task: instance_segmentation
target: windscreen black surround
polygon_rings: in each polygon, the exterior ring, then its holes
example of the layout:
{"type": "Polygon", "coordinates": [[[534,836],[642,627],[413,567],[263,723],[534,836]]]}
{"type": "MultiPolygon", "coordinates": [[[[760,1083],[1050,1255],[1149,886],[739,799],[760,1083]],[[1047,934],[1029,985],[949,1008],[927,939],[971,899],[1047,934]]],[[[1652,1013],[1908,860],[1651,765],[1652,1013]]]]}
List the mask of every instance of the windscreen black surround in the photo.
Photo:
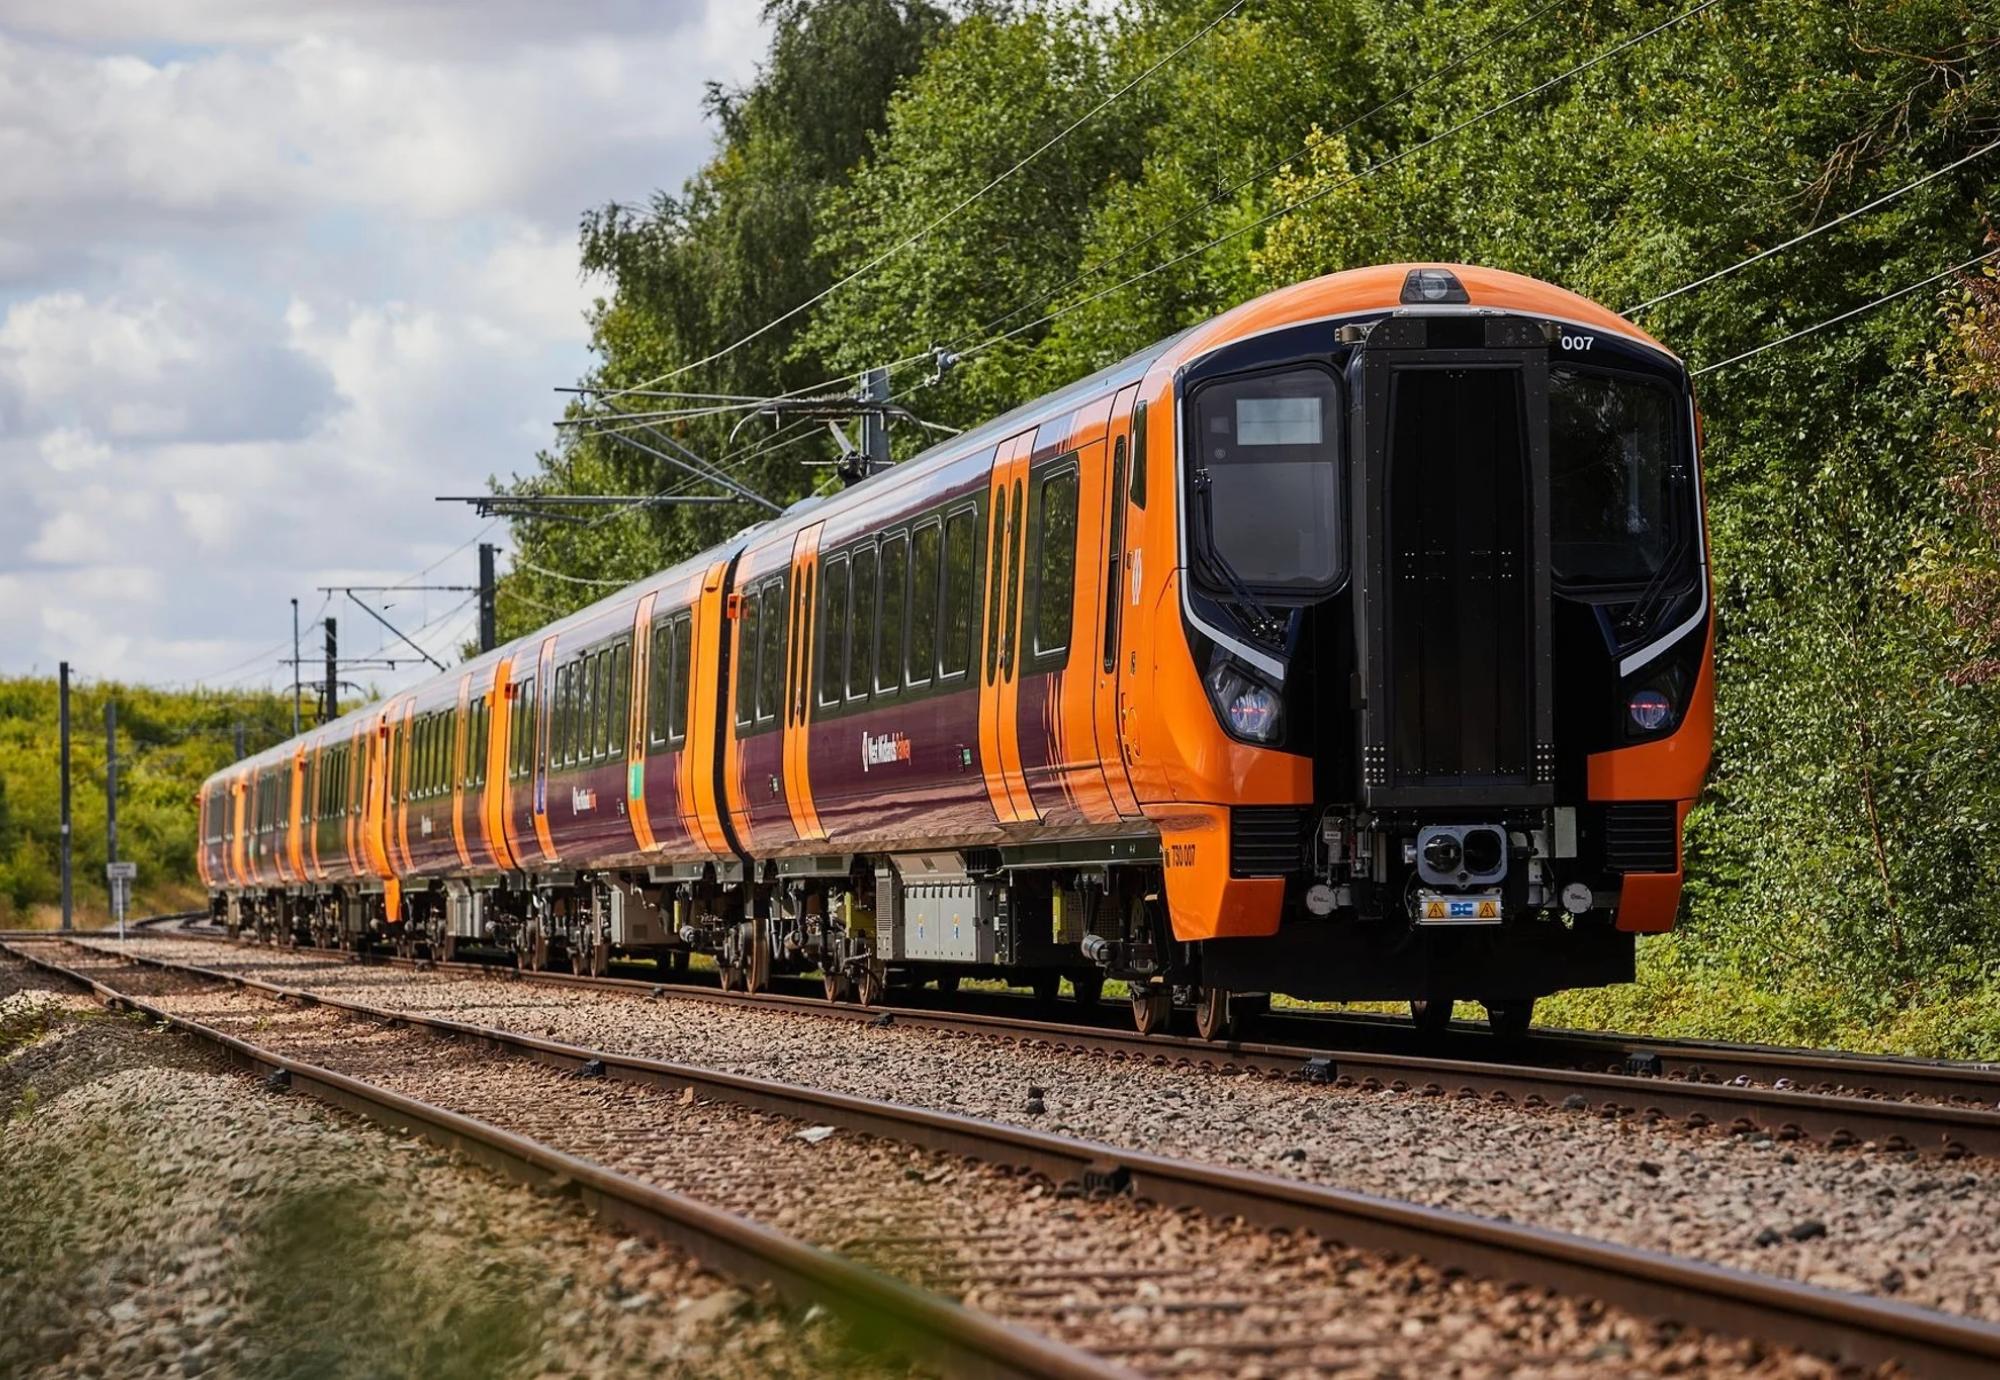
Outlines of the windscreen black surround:
{"type": "Polygon", "coordinates": [[[1244,585],[1261,592],[1307,594],[1330,591],[1344,564],[1345,536],[1341,501],[1343,420],[1337,384],[1328,369],[1306,365],[1225,377],[1205,384],[1194,394],[1190,468],[1208,482],[1207,538],[1211,550],[1244,585]]]}

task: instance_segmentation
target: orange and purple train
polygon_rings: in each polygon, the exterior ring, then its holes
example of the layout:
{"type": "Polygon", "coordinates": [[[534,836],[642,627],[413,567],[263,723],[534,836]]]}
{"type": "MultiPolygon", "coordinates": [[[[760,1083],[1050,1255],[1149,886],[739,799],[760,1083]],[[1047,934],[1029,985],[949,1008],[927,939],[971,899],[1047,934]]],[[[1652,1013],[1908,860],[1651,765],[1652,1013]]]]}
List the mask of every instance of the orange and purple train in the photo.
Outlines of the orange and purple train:
{"type": "Polygon", "coordinates": [[[1712,755],[1714,626],[1691,379],[1674,354],[1602,306],[1528,277],[1465,265],[1390,265],[1339,273],[1258,298],[833,495],[808,499],[722,545],[451,671],[234,765],[202,788],[200,869],[222,921],[279,939],[451,952],[472,944],[514,950],[522,964],[602,971],[612,953],[716,956],[726,984],[756,990],[782,972],[822,974],[829,999],[983,975],[1094,1003],[1107,977],[1126,983],[1142,1030],[1187,1006],[1210,1037],[1273,992],[1324,1000],[1406,1000],[1427,1024],[1460,999],[1484,1002],[1496,1030],[1522,1029],[1541,994],[1631,978],[1636,936],[1672,927],[1681,888],[1681,832],[1712,755]]]}

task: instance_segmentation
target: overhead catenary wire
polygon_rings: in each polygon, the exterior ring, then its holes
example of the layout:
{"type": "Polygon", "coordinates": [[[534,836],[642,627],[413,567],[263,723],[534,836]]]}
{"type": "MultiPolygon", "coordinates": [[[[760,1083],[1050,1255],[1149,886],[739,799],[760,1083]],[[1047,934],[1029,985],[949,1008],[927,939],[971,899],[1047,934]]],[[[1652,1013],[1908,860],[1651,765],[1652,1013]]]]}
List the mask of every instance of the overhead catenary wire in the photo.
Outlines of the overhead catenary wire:
{"type": "Polygon", "coordinates": [[[578,585],[614,588],[622,588],[632,581],[574,576],[538,565],[525,559],[517,553],[512,560],[514,568],[527,570],[547,578],[578,585]]]}
{"type": "Polygon", "coordinates": [[[1749,266],[1787,250],[1893,202],[1905,195],[1971,162],[2000,147],[2000,140],[1994,140],[1948,164],[1925,174],[1897,189],[1783,242],[1769,247],[1725,267],[1648,299],[1623,310],[1620,315],[1628,318],[1651,307],[1729,276],[1749,266]]]}
{"type": "Polygon", "coordinates": [[[1233,0],[1197,32],[1005,170],[912,233],[809,298],[708,355],[653,378],[636,387],[650,389],[723,358],[807,310],[924,239],[990,193],[1184,53],[1243,7],[1247,0],[1233,0]]]}
{"type": "Polygon", "coordinates": [[[1926,287],[2000,256],[2000,247],[1996,247],[1952,267],[1878,297],[1862,305],[1693,371],[1691,376],[1699,377],[1731,366],[1775,348],[1786,345],[1865,314],[1926,287]]]}
{"type": "Polygon", "coordinates": [[[1587,71],[1691,19],[1718,4],[1722,0],[1700,0],[1696,4],[1582,62],[1482,110],[1413,145],[1378,160],[1358,172],[1285,203],[1258,218],[1212,238],[1184,252],[1028,322],[970,345],[959,352],[961,359],[969,358],[1037,327],[1049,324],[1108,296],[1249,233],[1384,170],[1587,71]]]}

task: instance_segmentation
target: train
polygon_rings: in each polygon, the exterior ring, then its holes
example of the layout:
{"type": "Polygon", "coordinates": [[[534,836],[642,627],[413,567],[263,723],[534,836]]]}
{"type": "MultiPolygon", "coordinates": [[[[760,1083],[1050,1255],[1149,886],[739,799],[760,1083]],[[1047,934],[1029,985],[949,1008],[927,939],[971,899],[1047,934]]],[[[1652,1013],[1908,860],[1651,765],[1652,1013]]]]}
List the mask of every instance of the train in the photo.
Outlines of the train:
{"type": "Polygon", "coordinates": [[[216,922],[280,942],[393,948],[444,960],[477,945],[531,968],[603,973],[615,955],[652,959],[672,973],[709,954],[727,987],[755,993],[783,974],[820,979],[826,999],[879,1003],[892,988],[989,978],[1092,1006],[1121,983],[1142,1032],[1182,1019],[1220,1040],[1279,995],[1309,1001],[1406,1003],[1420,1028],[1438,1030],[1458,1001],[1482,1003],[1493,1031],[1518,1035],[1541,996],[1633,979],[1636,937],[1673,928],[1683,882],[1683,825],[1709,770],[1714,728],[1715,623],[1700,472],[1701,424],[1687,367],[1661,343],[1603,306],[1550,283],[1479,265],[1435,263],[1349,269],[1260,296],[832,494],[818,495],[576,613],[228,767],[201,787],[199,868],[216,922]]]}

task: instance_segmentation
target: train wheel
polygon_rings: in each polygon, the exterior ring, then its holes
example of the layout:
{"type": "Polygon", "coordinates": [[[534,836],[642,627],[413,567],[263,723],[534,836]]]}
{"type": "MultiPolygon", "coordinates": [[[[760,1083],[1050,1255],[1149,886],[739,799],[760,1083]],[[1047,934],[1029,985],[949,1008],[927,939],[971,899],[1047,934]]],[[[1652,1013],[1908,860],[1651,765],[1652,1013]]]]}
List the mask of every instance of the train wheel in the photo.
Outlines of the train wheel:
{"type": "Polygon", "coordinates": [[[772,953],[768,937],[760,924],[756,929],[747,966],[744,973],[745,985],[743,989],[753,994],[768,991],[770,986],[772,953]]]}
{"type": "Polygon", "coordinates": [[[945,995],[951,995],[958,992],[960,985],[961,975],[956,973],[940,974],[936,979],[936,988],[939,993],[945,995]]]}
{"type": "Polygon", "coordinates": [[[601,937],[593,938],[585,967],[590,975],[601,977],[607,973],[610,955],[610,944],[601,937]]]}
{"type": "Polygon", "coordinates": [[[1449,999],[1430,999],[1410,1002],[1410,1009],[1413,1023],[1419,1032],[1427,1036],[1441,1035],[1446,1031],[1452,1018],[1453,1002],[1449,999]]]}
{"type": "Polygon", "coordinates": [[[1515,1001],[1486,1003],[1488,1022],[1492,1034],[1502,1039],[1519,1039],[1527,1034],[1531,1025],[1536,1002],[1532,997],[1515,1001]]]}
{"type": "Polygon", "coordinates": [[[857,980],[856,1001],[865,1006],[875,1006],[881,1004],[886,988],[886,974],[873,959],[862,966],[857,980]]]}
{"type": "Polygon", "coordinates": [[[434,951],[435,956],[439,962],[449,963],[456,961],[456,953],[458,936],[447,932],[438,943],[434,951]]]}
{"type": "Polygon", "coordinates": [[[1075,999],[1080,1008],[1093,1009],[1100,1003],[1105,979],[1101,971],[1095,971],[1091,973],[1072,975],[1070,979],[1075,999]]]}
{"type": "Polygon", "coordinates": [[[1205,1040],[1214,1041],[1232,1037],[1235,1032],[1235,1023],[1230,994],[1225,990],[1217,987],[1205,986],[1198,990],[1194,1004],[1195,1021],[1198,1034],[1205,1040]]]}
{"type": "Polygon", "coordinates": [[[836,967],[830,967],[823,972],[823,990],[826,1000],[831,1003],[837,1003],[846,999],[850,986],[849,980],[845,972],[836,967]]]}
{"type": "Polygon", "coordinates": [[[540,972],[546,970],[549,963],[550,940],[547,932],[538,922],[529,926],[520,954],[521,963],[529,972],[540,972]]]}
{"type": "Polygon", "coordinates": [[[1148,984],[1144,986],[1135,986],[1131,1000],[1135,1026],[1143,1036],[1165,1031],[1171,1014],[1171,996],[1164,986],[1148,984]]]}

